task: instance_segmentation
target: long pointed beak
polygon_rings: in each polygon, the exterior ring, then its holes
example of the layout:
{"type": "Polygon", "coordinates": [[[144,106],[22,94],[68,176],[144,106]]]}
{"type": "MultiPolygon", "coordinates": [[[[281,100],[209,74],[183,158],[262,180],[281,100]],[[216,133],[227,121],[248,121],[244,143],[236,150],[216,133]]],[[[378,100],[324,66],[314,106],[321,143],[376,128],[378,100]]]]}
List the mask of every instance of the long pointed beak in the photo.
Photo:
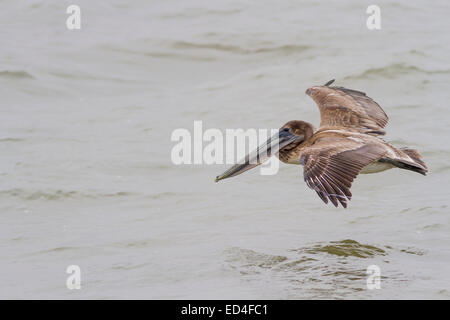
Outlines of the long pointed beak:
{"type": "Polygon", "coordinates": [[[263,144],[258,147],[257,149],[246,155],[244,159],[237,164],[233,166],[220,175],[215,178],[215,182],[238,175],[255,167],[263,163],[269,159],[272,155],[277,154],[279,150],[293,142],[297,142],[301,141],[305,137],[295,135],[289,132],[288,128],[281,130],[270,138],[263,144]]]}

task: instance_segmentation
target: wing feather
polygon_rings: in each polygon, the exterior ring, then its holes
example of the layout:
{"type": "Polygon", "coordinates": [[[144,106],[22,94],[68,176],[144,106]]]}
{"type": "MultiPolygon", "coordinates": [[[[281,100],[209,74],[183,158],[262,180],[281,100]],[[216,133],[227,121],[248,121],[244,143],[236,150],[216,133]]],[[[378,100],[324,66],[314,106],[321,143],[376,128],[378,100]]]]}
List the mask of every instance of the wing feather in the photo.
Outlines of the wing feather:
{"type": "Polygon", "coordinates": [[[388,117],[379,104],[369,97],[364,92],[335,86],[332,87],[326,86],[316,86],[308,89],[306,93],[315,101],[319,108],[321,115],[321,121],[319,129],[326,127],[345,127],[349,129],[363,133],[374,135],[384,135],[385,131],[383,129],[386,125],[388,121],[388,117]]]}
{"type": "Polygon", "coordinates": [[[379,159],[384,155],[385,151],[378,143],[362,143],[343,137],[338,139],[334,138],[321,138],[311,146],[302,151],[301,158],[301,162],[304,166],[304,179],[308,187],[316,191],[319,196],[326,204],[329,200],[337,207],[339,203],[345,208],[347,207],[347,200],[351,200],[352,194],[350,190],[352,183],[363,167],[379,159]]]}

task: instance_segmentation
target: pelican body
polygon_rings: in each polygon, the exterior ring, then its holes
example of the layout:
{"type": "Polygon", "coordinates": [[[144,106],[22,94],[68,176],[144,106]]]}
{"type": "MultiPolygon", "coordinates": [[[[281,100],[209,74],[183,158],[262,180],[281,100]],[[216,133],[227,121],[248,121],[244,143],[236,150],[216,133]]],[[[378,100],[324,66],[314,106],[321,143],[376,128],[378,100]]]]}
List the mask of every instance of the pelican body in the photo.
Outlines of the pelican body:
{"type": "Polygon", "coordinates": [[[335,80],[331,80],[323,86],[315,86],[306,90],[306,94],[315,101],[320,111],[321,121],[317,132],[310,123],[298,120],[293,120],[288,122],[280,128],[279,133],[272,137],[263,145],[251,154],[247,155],[243,163],[235,165],[216,178],[216,182],[223,179],[238,175],[266,161],[271,155],[276,154],[281,161],[288,164],[303,165],[303,172],[304,180],[309,188],[313,189],[326,204],[330,200],[337,208],[340,203],[345,209],[352,196],[350,189],[353,181],[359,173],[376,173],[396,167],[426,175],[428,168],[417,150],[409,148],[397,148],[380,138],[386,133],[383,129],[388,121],[387,115],[377,103],[362,92],[341,87],[330,86],[335,80]]]}

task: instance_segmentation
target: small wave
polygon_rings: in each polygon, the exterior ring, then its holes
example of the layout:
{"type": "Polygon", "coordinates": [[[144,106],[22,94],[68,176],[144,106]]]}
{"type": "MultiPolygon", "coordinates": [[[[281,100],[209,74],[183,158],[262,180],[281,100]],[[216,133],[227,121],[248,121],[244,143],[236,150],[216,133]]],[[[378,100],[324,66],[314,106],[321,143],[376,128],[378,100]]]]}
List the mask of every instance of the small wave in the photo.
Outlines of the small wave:
{"type": "Polygon", "coordinates": [[[442,229],[446,226],[444,224],[437,223],[433,224],[427,225],[422,228],[425,230],[437,230],[442,229]]]}
{"type": "Polygon", "coordinates": [[[187,9],[189,10],[184,10],[178,13],[169,14],[165,14],[161,16],[164,19],[171,19],[190,18],[194,18],[201,17],[207,15],[216,15],[220,16],[231,15],[239,13],[243,10],[242,9],[214,10],[206,10],[187,9]]]}
{"type": "Polygon", "coordinates": [[[428,206],[417,208],[415,208],[416,213],[417,212],[421,212],[428,215],[429,214],[438,214],[449,211],[447,210],[448,206],[446,205],[440,205],[436,206],[428,206]]]}
{"type": "Polygon", "coordinates": [[[93,199],[109,197],[122,197],[134,195],[133,193],[121,191],[113,193],[84,193],[76,191],[57,190],[51,191],[31,191],[17,188],[13,189],[4,190],[0,191],[0,197],[10,197],[19,198],[23,200],[42,200],[53,201],[69,199],[89,198],[93,199]]]}
{"type": "Polygon", "coordinates": [[[362,244],[354,240],[347,239],[347,240],[329,242],[331,243],[324,245],[319,244],[314,246],[310,248],[304,249],[305,252],[310,254],[325,253],[338,256],[349,257],[367,258],[372,257],[376,255],[387,255],[384,249],[378,248],[374,246],[362,244]]]}
{"type": "Polygon", "coordinates": [[[30,238],[21,236],[19,236],[9,239],[9,241],[14,242],[18,242],[30,240],[30,238]]]}
{"type": "Polygon", "coordinates": [[[408,53],[412,55],[417,55],[422,57],[426,57],[426,54],[424,52],[414,49],[413,50],[409,50],[408,53]]]}
{"type": "Polygon", "coordinates": [[[344,78],[345,80],[352,79],[365,79],[384,78],[393,79],[403,75],[414,74],[419,73],[431,75],[436,74],[445,74],[450,73],[450,69],[438,70],[426,70],[413,65],[409,65],[402,63],[396,63],[385,66],[386,67],[372,68],[368,69],[359,74],[355,75],[351,75],[344,78]]]}
{"type": "Polygon", "coordinates": [[[118,83],[139,83],[143,81],[128,78],[112,77],[108,77],[96,76],[88,74],[79,74],[63,72],[55,71],[49,72],[50,75],[60,78],[66,79],[83,80],[102,81],[106,81],[118,83]]]}
{"type": "Polygon", "coordinates": [[[0,142],[21,142],[26,140],[22,138],[20,138],[6,137],[4,138],[0,138],[0,142]]]}
{"type": "Polygon", "coordinates": [[[39,253],[59,252],[68,251],[78,250],[82,248],[78,247],[68,246],[63,246],[61,247],[56,247],[51,249],[40,251],[39,253]]]}
{"type": "Polygon", "coordinates": [[[287,257],[283,256],[260,253],[247,249],[242,249],[234,247],[226,250],[226,254],[228,255],[227,262],[232,264],[237,262],[242,267],[252,267],[267,268],[271,268],[284,261],[288,259],[287,257]]]}
{"type": "MultiPolygon", "coordinates": [[[[205,56],[189,55],[185,53],[179,54],[181,53],[170,52],[166,50],[154,51],[138,50],[134,50],[126,48],[121,48],[108,45],[99,45],[98,47],[102,50],[111,51],[120,53],[146,57],[165,59],[179,59],[191,61],[214,61],[218,59],[210,56],[205,56]]],[[[161,44],[160,47],[164,47],[161,44]]]]}
{"type": "Polygon", "coordinates": [[[270,47],[248,48],[244,48],[239,46],[214,43],[197,43],[181,41],[177,41],[171,45],[176,49],[200,49],[213,50],[236,54],[250,54],[277,53],[287,54],[294,53],[303,52],[311,48],[310,46],[300,45],[286,45],[270,47]]]}
{"type": "Polygon", "coordinates": [[[92,246],[89,247],[85,246],[61,246],[59,247],[55,247],[37,251],[23,255],[23,257],[46,255],[53,255],[55,254],[62,255],[68,254],[73,255],[75,252],[78,255],[82,254],[87,255],[100,254],[104,252],[106,250],[103,248],[92,246]]]}
{"type": "Polygon", "coordinates": [[[150,198],[155,200],[157,199],[161,199],[171,197],[179,196],[179,194],[172,192],[161,192],[163,193],[159,193],[151,195],[150,198]]]}
{"type": "Polygon", "coordinates": [[[421,256],[425,254],[425,252],[423,251],[412,248],[408,248],[406,249],[401,249],[400,252],[408,254],[421,256]]]}
{"type": "MultiPolygon", "coordinates": [[[[180,59],[196,61],[216,61],[218,58],[210,54],[206,54],[206,52],[221,52],[231,54],[246,55],[269,54],[273,53],[286,55],[291,54],[304,52],[312,48],[311,46],[289,44],[278,46],[268,46],[262,45],[251,47],[243,47],[229,44],[213,43],[198,43],[183,41],[177,41],[173,42],[162,42],[157,45],[161,50],[156,51],[138,50],[101,44],[101,45],[96,46],[101,50],[111,51],[126,54],[136,55],[155,58],[168,59],[180,59]],[[205,54],[199,54],[198,50],[202,50],[205,54]],[[187,52],[197,50],[191,54],[187,52]]],[[[53,75],[64,77],[69,77],[69,75],[57,73],[53,75]]]]}
{"type": "Polygon", "coordinates": [[[6,70],[2,70],[4,71],[0,71],[0,77],[10,79],[34,79],[34,77],[32,75],[25,71],[21,70],[14,71],[6,70]]]}
{"type": "Polygon", "coordinates": [[[123,243],[121,243],[117,245],[118,247],[129,248],[139,248],[148,247],[151,242],[152,241],[146,240],[143,240],[139,241],[135,241],[123,243]]]}
{"type": "Polygon", "coordinates": [[[116,270],[121,270],[125,271],[142,268],[149,266],[149,264],[143,263],[145,264],[141,264],[123,263],[118,263],[111,266],[111,269],[116,270]]]}
{"type": "MultiPolygon", "coordinates": [[[[40,200],[55,201],[69,199],[81,199],[85,198],[90,199],[96,199],[121,197],[135,196],[139,194],[125,191],[121,191],[109,193],[95,193],[81,192],[73,190],[65,190],[43,191],[33,191],[16,188],[14,189],[9,189],[0,191],[0,197],[11,197],[18,198],[24,200],[40,200]]],[[[179,197],[183,195],[179,193],[169,192],[161,192],[145,196],[152,200],[164,199],[171,197],[179,197]]]]}

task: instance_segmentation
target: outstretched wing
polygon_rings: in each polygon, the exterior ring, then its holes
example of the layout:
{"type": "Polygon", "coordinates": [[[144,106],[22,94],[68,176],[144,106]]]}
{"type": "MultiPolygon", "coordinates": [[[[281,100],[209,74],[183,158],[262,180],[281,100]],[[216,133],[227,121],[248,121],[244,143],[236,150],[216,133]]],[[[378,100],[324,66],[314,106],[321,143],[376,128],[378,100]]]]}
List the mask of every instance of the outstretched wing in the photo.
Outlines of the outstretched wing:
{"type": "Polygon", "coordinates": [[[308,187],[316,191],[320,198],[327,204],[329,199],[337,208],[338,200],[345,209],[347,206],[347,200],[351,200],[351,194],[350,189],[353,181],[359,173],[362,168],[379,159],[385,154],[385,150],[378,144],[374,142],[364,143],[358,139],[343,137],[325,137],[317,140],[312,146],[307,148],[302,151],[300,162],[304,167],[304,179],[308,187]]]}
{"type": "Polygon", "coordinates": [[[373,100],[364,93],[359,91],[354,90],[341,87],[332,87],[328,86],[335,80],[331,80],[325,86],[317,86],[307,89],[306,93],[315,101],[319,108],[321,116],[321,120],[320,127],[343,127],[363,133],[374,135],[384,135],[385,131],[383,129],[386,125],[388,121],[388,117],[381,107],[373,100]]]}

